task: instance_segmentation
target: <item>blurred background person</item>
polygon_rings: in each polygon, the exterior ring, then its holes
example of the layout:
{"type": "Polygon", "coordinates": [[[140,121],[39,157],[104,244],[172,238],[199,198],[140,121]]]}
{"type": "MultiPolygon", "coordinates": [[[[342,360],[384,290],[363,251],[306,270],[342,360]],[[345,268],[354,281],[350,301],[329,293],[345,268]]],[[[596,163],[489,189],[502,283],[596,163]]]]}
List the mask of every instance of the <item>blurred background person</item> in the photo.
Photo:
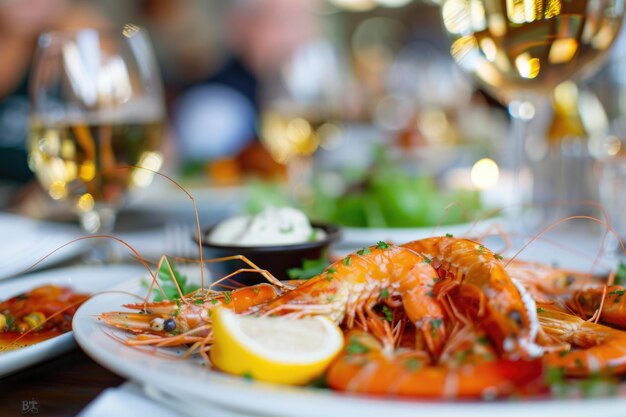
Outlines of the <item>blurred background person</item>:
{"type": "MultiPolygon", "coordinates": [[[[313,0],[236,0],[228,3],[221,12],[223,23],[223,44],[227,50],[214,72],[199,81],[197,65],[184,70],[192,73],[184,79],[196,81],[184,87],[172,105],[172,122],[180,147],[181,157],[188,161],[223,160],[239,156],[239,166],[245,170],[249,169],[261,175],[272,175],[281,168],[273,162],[265,150],[254,140],[258,137],[257,128],[260,110],[260,90],[263,83],[277,74],[297,49],[315,37],[318,31],[318,17],[313,11],[313,0]]],[[[172,3],[184,3],[189,7],[189,1],[172,3]]],[[[205,64],[204,69],[210,66],[205,64]]]]}

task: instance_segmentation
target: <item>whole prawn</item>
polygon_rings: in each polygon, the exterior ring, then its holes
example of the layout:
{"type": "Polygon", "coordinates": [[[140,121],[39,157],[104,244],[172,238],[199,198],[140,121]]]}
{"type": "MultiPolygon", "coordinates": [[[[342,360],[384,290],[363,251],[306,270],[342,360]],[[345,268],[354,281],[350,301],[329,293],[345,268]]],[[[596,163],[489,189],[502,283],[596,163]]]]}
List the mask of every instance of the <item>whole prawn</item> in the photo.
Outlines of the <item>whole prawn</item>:
{"type": "Polygon", "coordinates": [[[495,254],[478,242],[445,236],[429,238],[406,243],[401,246],[429,258],[441,279],[436,292],[440,298],[447,295],[455,301],[455,308],[468,317],[476,318],[494,341],[499,350],[511,356],[540,356],[541,351],[534,342],[539,329],[534,302],[521,286],[513,281],[505,269],[501,257],[495,254]]]}

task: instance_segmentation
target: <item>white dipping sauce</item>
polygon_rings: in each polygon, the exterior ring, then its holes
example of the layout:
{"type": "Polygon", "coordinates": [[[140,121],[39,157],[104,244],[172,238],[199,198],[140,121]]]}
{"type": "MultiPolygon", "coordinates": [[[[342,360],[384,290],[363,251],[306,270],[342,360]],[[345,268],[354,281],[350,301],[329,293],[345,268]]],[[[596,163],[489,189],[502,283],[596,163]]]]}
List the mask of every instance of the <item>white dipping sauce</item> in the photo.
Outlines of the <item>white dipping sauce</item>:
{"type": "Polygon", "coordinates": [[[229,246],[273,246],[304,243],[314,240],[319,240],[326,236],[324,231],[312,227],[305,214],[299,210],[288,207],[277,208],[269,207],[259,214],[252,216],[237,216],[226,220],[215,226],[208,238],[210,243],[229,246]]]}

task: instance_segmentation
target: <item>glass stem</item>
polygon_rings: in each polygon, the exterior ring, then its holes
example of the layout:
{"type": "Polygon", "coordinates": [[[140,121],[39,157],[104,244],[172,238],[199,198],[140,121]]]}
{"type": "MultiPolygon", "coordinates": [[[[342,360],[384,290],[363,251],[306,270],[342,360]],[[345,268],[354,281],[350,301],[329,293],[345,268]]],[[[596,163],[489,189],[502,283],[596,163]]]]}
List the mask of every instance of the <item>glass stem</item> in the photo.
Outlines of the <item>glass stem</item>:
{"type": "MultiPolygon", "coordinates": [[[[84,230],[92,235],[110,235],[113,231],[117,214],[116,210],[109,206],[104,205],[95,207],[91,211],[79,214],[80,224],[84,230]]],[[[113,242],[107,238],[96,238],[92,240],[91,251],[85,257],[85,261],[89,263],[108,263],[117,261],[119,257],[114,251],[113,242]]]]}
{"type": "Polygon", "coordinates": [[[510,149],[512,150],[512,157],[510,161],[511,173],[511,184],[507,204],[507,213],[506,218],[513,240],[513,244],[516,246],[523,243],[523,236],[525,232],[525,223],[523,218],[524,208],[524,204],[528,203],[530,189],[528,187],[527,180],[524,176],[524,169],[526,165],[525,150],[525,145],[529,130],[529,126],[535,115],[535,106],[531,101],[523,100],[512,100],[508,106],[508,111],[511,117],[510,149]]]}

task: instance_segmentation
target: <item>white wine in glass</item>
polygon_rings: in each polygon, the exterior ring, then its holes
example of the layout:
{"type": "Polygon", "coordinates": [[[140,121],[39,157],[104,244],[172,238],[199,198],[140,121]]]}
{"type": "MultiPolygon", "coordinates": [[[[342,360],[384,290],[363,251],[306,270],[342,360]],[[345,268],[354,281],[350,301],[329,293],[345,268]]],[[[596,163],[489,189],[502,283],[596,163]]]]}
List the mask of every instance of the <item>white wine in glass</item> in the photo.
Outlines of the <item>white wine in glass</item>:
{"type": "Polygon", "coordinates": [[[507,103],[516,98],[538,93],[545,94],[562,81],[591,72],[610,48],[620,29],[623,17],[624,5],[622,0],[504,0],[500,1],[476,0],[446,0],[442,7],[443,26],[452,40],[450,51],[453,57],[462,68],[472,74],[494,95],[507,103]]]}
{"type": "Polygon", "coordinates": [[[109,233],[113,227],[116,212],[127,190],[132,187],[148,185],[164,160],[161,153],[164,113],[162,87],[157,67],[146,34],[136,26],[128,25],[120,32],[86,29],[73,32],[54,32],[41,35],[31,80],[31,127],[29,141],[29,165],[44,188],[53,199],[68,201],[79,215],[83,228],[90,233],[109,233]]]}
{"type": "MultiPolygon", "coordinates": [[[[529,124],[533,119],[536,112],[537,101],[546,96],[561,82],[590,74],[599,65],[616,38],[622,24],[624,9],[624,0],[444,0],[441,9],[443,25],[451,41],[450,53],[460,67],[471,74],[494,96],[506,104],[512,119],[512,135],[509,149],[511,153],[512,184],[508,201],[515,210],[507,212],[514,218],[525,202],[523,196],[529,192],[521,185],[520,176],[525,154],[524,142],[529,124]]],[[[512,227],[522,227],[518,220],[513,218],[512,227]]]]}

